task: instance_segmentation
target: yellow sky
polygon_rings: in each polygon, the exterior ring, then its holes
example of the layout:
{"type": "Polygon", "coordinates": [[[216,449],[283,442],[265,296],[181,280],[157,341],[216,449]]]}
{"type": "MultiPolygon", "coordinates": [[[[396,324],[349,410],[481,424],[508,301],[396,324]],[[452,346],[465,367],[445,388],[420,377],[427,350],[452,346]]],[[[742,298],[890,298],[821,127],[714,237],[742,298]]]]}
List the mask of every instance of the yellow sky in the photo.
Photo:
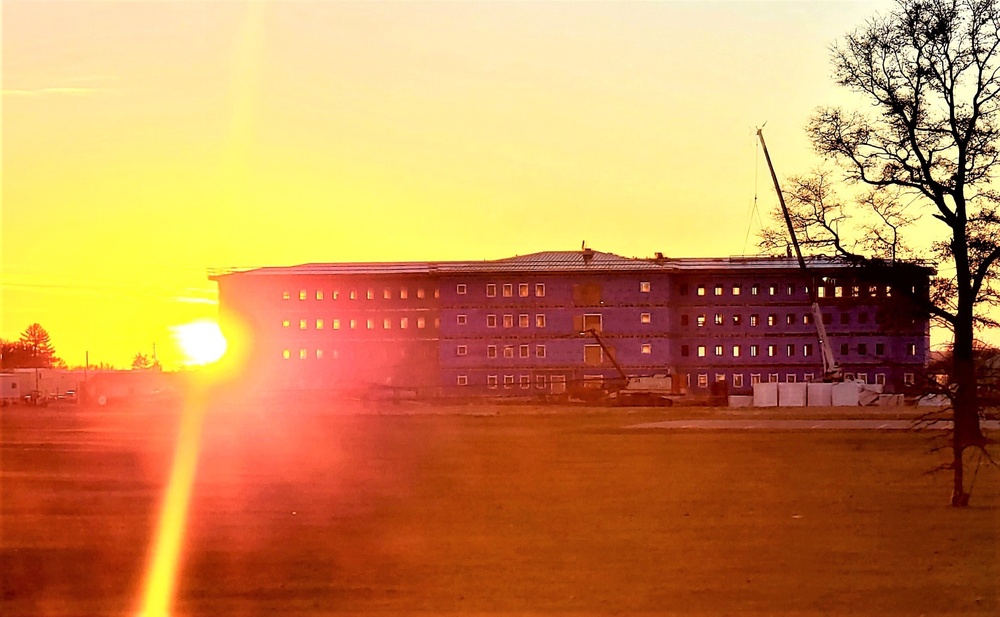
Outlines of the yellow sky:
{"type": "Polygon", "coordinates": [[[181,360],[168,328],[216,313],[214,284],[205,278],[208,267],[294,264],[315,261],[487,259],[544,250],[577,249],[581,244],[624,255],[721,256],[754,252],[754,191],[766,211],[775,201],[754,140],[754,126],[766,122],[769,147],[782,176],[805,172],[815,164],[802,128],[814,107],[844,99],[829,78],[828,46],[886,2],[617,2],[613,3],[189,1],[168,2],[4,1],[2,6],[3,154],[2,338],[13,338],[34,320],[48,328],[58,352],[71,364],[81,364],[88,349],[91,361],[127,365],[136,352],[156,350],[168,368],[181,360]]]}

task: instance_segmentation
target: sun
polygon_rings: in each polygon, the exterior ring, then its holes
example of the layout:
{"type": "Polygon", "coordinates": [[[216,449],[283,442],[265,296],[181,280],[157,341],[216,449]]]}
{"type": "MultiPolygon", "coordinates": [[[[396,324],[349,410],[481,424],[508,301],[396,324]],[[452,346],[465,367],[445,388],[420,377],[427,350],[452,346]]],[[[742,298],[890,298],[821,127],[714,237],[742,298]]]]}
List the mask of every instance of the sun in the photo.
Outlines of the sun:
{"type": "Polygon", "coordinates": [[[203,365],[213,363],[221,359],[227,349],[227,342],[217,323],[207,320],[202,320],[176,326],[171,328],[173,335],[185,357],[184,363],[190,365],[203,365]]]}

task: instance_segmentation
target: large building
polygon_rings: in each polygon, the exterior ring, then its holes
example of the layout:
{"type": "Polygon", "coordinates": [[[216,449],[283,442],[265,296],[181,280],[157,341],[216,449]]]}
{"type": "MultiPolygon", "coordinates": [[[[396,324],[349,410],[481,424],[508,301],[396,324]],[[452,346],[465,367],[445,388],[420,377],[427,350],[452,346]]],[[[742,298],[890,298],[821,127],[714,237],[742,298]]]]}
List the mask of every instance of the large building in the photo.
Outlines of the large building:
{"type": "Polygon", "coordinates": [[[720,258],[631,258],[585,249],[579,251],[545,252],[490,261],[314,264],[217,273],[210,277],[218,282],[223,323],[240,323],[249,340],[249,357],[254,379],[267,388],[318,389],[404,388],[435,395],[522,395],[561,392],[575,384],[595,384],[618,377],[610,354],[629,376],[669,375],[678,392],[705,393],[718,381],[731,393],[750,393],[756,381],[807,382],[822,377],[822,356],[810,306],[816,298],[833,352],[847,377],[884,385],[888,392],[905,392],[923,370],[929,351],[929,317],[914,308],[927,298],[930,268],[907,266],[881,271],[876,279],[862,277],[862,271],[835,260],[813,257],[805,274],[794,259],[782,257],[720,258]]]}

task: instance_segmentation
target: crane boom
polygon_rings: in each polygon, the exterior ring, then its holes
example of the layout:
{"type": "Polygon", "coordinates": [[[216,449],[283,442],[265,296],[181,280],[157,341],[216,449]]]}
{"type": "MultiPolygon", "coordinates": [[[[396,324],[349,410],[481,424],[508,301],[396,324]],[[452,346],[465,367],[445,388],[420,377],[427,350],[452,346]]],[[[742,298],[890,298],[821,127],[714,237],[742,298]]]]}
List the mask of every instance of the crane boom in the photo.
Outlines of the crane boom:
{"type": "MultiPolygon", "coordinates": [[[[822,319],[822,314],[817,301],[815,276],[809,288],[812,318],[816,329],[823,363],[824,381],[837,381],[842,379],[842,371],[833,353],[822,319]]],[[[805,274],[810,274],[800,248],[790,216],[763,136],[762,129],[758,127],[757,134],[765,156],[783,215],[800,268],[805,274]]]]}

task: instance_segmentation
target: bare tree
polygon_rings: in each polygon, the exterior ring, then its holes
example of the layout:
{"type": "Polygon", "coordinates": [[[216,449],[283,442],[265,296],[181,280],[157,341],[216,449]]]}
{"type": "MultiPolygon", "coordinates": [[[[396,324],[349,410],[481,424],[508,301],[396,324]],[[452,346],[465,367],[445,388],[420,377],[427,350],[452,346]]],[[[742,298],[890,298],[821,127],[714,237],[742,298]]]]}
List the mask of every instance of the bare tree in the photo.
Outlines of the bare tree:
{"type": "Polygon", "coordinates": [[[988,442],[981,429],[974,348],[976,326],[988,322],[981,309],[997,300],[996,266],[1000,253],[1000,196],[991,187],[1000,154],[1000,11],[997,0],[899,0],[892,10],[871,19],[833,48],[834,77],[838,84],[859,95],[867,105],[864,112],[832,107],[819,108],[806,128],[817,151],[837,162],[850,183],[869,187],[870,192],[852,207],[867,208],[869,225],[854,244],[846,244],[840,225],[847,217],[843,205],[835,197],[828,178],[822,174],[793,182],[792,195],[798,196],[799,226],[808,231],[806,243],[832,251],[865,267],[902,257],[906,250],[900,231],[913,221],[900,204],[903,198],[929,210],[941,225],[939,238],[930,249],[945,275],[935,280],[928,311],[953,330],[951,385],[953,431],[951,438],[953,485],[951,500],[953,506],[967,506],[970,496],[963,477],[963,455],[968,448],[984,450],[988,442]]]}

